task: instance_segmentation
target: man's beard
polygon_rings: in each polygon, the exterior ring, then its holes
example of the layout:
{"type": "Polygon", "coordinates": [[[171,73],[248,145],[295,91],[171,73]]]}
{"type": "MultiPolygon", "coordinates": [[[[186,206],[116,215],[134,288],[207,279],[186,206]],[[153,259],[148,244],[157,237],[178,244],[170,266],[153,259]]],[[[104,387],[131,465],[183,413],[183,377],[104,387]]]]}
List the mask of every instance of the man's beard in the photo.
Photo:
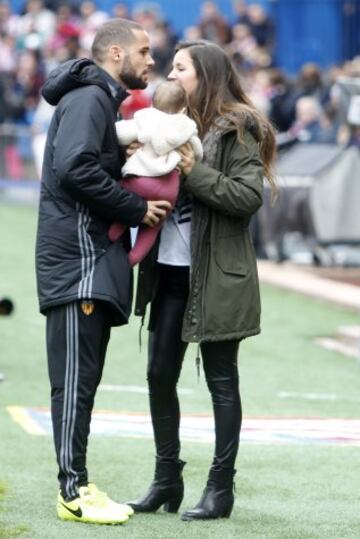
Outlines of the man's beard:
{"type": "Polygon", "coordinates": [[[132,64],[128,55],[124,59],[122,70],[120,74],[121,79],[128,89],[142,89],[146,88],[147,84],[141,77],[137,76],[134,68],[132,64]]]}

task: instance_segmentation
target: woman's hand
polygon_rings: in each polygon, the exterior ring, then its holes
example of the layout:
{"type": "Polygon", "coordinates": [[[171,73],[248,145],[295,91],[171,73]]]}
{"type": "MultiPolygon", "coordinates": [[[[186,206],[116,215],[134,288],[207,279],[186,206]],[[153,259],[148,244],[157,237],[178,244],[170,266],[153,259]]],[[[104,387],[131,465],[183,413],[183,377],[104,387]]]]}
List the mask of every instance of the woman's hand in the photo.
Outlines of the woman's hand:
{"type": "Polygon", "coordinates": [[[182,174],[186,176],[190,173],[195,163],[195,155],[191,144],[189,142],[184,144],[175,150],[181,155],[181,159],[177,166],[180,170],[182,174]]]}

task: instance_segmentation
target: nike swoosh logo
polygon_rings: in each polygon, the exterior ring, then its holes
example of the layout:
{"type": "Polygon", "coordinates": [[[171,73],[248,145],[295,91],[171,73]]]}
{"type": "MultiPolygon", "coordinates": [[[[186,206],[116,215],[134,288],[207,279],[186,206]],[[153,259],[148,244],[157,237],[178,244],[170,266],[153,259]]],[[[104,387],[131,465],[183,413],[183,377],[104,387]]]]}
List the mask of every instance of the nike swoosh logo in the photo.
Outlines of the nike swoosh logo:
{"type": "Polygon", "coordinates": [[[75,516],[79,518],[83,517],[82,516],[82,511],[80,507],[75,510],[72,509],[66,505],[62,503],[63,507],[66,509],[75,516]]]}

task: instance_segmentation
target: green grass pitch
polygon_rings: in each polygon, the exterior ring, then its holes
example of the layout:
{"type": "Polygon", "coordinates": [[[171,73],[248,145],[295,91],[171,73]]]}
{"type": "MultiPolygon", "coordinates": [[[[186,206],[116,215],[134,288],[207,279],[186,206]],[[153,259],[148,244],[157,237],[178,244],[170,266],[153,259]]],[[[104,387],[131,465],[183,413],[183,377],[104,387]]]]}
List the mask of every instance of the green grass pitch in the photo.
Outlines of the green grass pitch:
{"type": "MultiPolygon", "coordinates": [[[[34,271],[34,242],[36,227],[36,209],[2,204],[0,208],[0,296],[10,296],[16,302],[13,316],[0,318],[0,370],[6,376],[0,387],[0,538],[16,537],[35,539],[122,537],[127,539],[222,538],[260,539],[360,538],[359,502],[360,466],[360,447],[335,445],[287,444],[241,444],[237,464],[235,507],[231,519],[212,522],[182,522],[178,515],[168,515],[161,511],[151,515],[136,515],[126,526],[106,527],[59,522],[56,517],[57,472],[51,436],[31,436],[10,418],[6,406],[49,407],[49,396],[44,337],[44,318],[38,313],[34,271]]],[[[360,369],[357,361],[320,348],[314,341],[315,336],[333,335],[338,325],[359,323],[358,315],[333,306],[269,287],[262,287],[263,314],[262,335],[242,343],[239,357],[241,392],[245,417],[324,417],[360,419],[360,369]],[[336,399],[305,400],[301,395],[309,392],[335,395],[336,399]],[[298,398],[284,399],[279,394],[286,391],[300,394],[298,398]]],[[[144,493],[152,477],[154,450],[152,439],[92,436],[89,443],[88,464],[91,479],[118,501],[126,501],[144,493]]],[[[140,353],[138,343],[139,320],[133,318],[129,326],[113,330],[102,382],[106,384],[136,385],[145,386],[146,342],[140,353]]],[[[182,457],[188,463],[184,470],[185,494],[181,510],[192,507],[201,494],[212,457],[212,444],[183,442],[182,457]]],[[[189,414],[208,414],[212,410],[203,375],[197,382],[194,347],[189,347],[179,387],[193,390],[181,396],[182,412],[189,414]]],[[[148,412],[147,394],[120,392],[97,392],[96,408],[101,410],[148,412]]]]}

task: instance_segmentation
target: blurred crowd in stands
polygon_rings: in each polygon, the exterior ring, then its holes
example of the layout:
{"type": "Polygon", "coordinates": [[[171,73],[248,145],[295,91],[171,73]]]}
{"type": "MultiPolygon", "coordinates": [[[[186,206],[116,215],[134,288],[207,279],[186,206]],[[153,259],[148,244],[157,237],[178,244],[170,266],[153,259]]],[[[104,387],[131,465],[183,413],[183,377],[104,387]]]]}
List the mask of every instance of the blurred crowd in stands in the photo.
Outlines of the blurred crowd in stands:
{"type": "MultiPolygon", "coordinates": [[[[52,111],[40,100],[40,89],[48,73],[58,64],[70,59],[90,56],[91,43],[98,27],[110,17],[131,18],[144,26],[150,35],[153,54],[156,65],[147,91],[135,91],[125,103],[122,112],[125,117],[131,117],[135,110],[149,105],[154,87],[169,71],[175,43],[180,39],[194,39],[205,38],[216,42],[226,49],[235,62],[242,77],[243,83],[256,105],[270,117],[279,132],[279,141],[296,140],[311,142],[326,142],[360,146],[360,102],[355,103],[349,122],[349,105],[351,97],[360,91],[351,85],[360,75],[360,57],[323,71],[314,63],[305,64],[296,77],[290,77],[276,66],[276,28],[271,18],[261,6],[255,3],[248,4],[243,0],[234,1],[233,20],[229,21],[221,14],[215,2],[205,1],[201,4],[198,19],[180,35],[176,35],[168,21],[164,19],[157,3],[138,3],[130,13],[125,4],[114,4],[112,14],[99,10],[91,0],[71,4],[71,0],[58,1],[28,0],[21,14],[13,13],[11,3],[6,0],[0,0],[0,128],[4,134],[4,125],[31,126],[32,131],[45,132],[52,111]]],[[[14,169],[15,156],[10,153],[9,159],[14,169]]],[[[16,167],[10,174],[16,174],[16,167]]]]}
{"type": "MultiPolygon", "coordinates": [[[[91,45],[97,28],[109,18],[118,17],[133,19],[141,24],[149,33],[153,56],[156,63],[147,90],[133,90],[120,109],[124,118],[131,118],[136,110],[150,105],[154,88],[168,75],[176,41],[183,39],[190,40],[205,39],[213,41],[224,47],[235,63],[242,79],[243,85],[255,104],[271,119],[277,130],[279,155],[288,157],[287,148],[304,151],[299,161],[307,160],[303,143],[329,143],[335,150],[339,144],[351,153],[354,147],[360,149],[360,50],[359,56],[324,70],[314,63],[304,64],[297,74],[287,74],[276,63],[277,37],[276,23],[256,0],[233,0],[233,15],[231,19],[225,18],[214,1],[202,1],[193,24],[178,35],[164,17],[158,4],[146,1],[134,3],[131,13],[125,4],[115,4],[111,13],[100,10],[92,0],[27,0],[21,13],[14,13],[8,0],[0,0],[0,181],[39,179],[47,129],[54,109],[40,98],[40,89],[46,77],[54,67],[67,60],[90,56],[91,45]]],[[[284,238],[289,231],[301,232],[302,237],[309,238],[308,258],[315,260],[314,237],[319,241],[322,234],[316,233],[310,208],[308,189],[299,186],[282,195],[275,209],[269,210],[268,200],[253,223],[253,236],[258,255],[280,260],[291,257],[284,247],[284,238]],[[273,255],[269,254],[272,243],[276,245],[273,255]]],[[[357,205],[351,212],[345,203],[358,195],[350,190],[344,172],[339,193],[331,198],[344,201],[345,206],[336,212],[340,215],[346,214],[351,225],[345,232],[339,226],[337,232],[342,238],[359,239],[360,219],[355,227],[354,211],[358,215],[357,205]]],[[[350,175],[357,180],[359,162],[350,166],[350,175]]],[[[174,2],[174,10],[181,9],[181,0],[174,2]]],[[[305,144],[307,150],[316,150],[316,145],[305,144]]]]}

